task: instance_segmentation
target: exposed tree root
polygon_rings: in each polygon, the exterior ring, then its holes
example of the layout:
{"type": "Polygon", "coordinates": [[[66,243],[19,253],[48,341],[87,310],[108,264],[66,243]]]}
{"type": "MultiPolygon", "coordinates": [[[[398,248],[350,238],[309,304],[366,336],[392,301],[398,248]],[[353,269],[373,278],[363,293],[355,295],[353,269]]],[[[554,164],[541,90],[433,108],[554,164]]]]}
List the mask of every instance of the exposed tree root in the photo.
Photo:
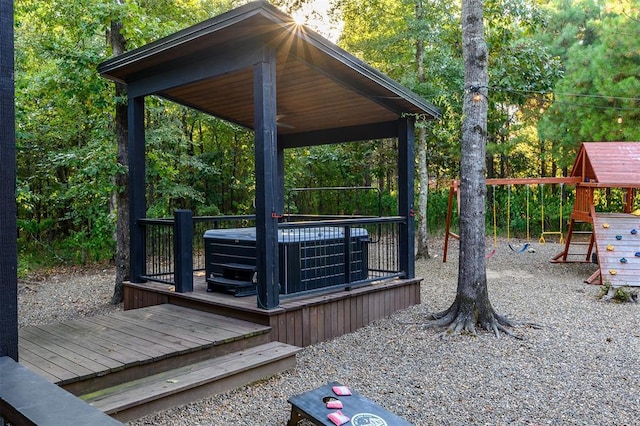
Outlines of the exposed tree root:
{"type": "Polygon", "coordinates": [[[477,329],[480,328],[493,333],[497,339],[500,337],[501,333],[519,340],[525,340],[523,336],[513,333],[511,329],[524,326],[539,329],[543,327],[533,323],[522,323],[507,318],[494,312],[492,308],[479,313],[477,309],[467,311],[460,308],[460,304],[456,301],[450,308],[442,312],[432,313],[428,315],[428,322],[422,326],[426,328],[434,328],[447,327],[438,337],[445,338],[465,334],[477,335],[477,329]]]}
{"type": "Polygon", "coordinates": [[[620,303],[630,302],[633,303],[638,303],[638,290],[631,290],[628,286],[616,287],[611,286],[608,282],[603,287],[601,291],[600,296],[601,300],[606,301],[612,301],[620,303]]]}

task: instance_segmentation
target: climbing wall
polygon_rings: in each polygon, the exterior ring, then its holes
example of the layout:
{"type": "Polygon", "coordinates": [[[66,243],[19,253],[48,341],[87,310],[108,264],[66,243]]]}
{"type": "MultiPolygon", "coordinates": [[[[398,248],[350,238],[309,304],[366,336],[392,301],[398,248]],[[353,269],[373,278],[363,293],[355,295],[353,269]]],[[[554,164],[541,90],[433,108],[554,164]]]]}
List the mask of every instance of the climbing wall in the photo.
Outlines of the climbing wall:
{"type": "Polygon", "coordinates": [[[610,283],[613,287],[630,286],[640,286],[640,217],[631,214],[617,213],[598,213],[594,219],[593,227],[600,270],[601,283],[610,283]]]}

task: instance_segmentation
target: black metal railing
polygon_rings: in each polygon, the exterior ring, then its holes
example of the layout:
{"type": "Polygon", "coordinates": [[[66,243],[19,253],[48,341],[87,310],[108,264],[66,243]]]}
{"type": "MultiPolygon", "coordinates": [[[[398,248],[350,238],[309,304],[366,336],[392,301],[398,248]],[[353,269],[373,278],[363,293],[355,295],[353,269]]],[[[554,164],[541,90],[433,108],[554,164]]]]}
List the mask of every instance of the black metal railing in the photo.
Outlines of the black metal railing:
{"type": "Polygon", "coordinates": [[[205,257],[204,240],[203,236],[206,231],[213,229],[246,228],[255,226],[255,215],[236,215],[232,216],[201,216],[193,218],[193,271],[200,271],[205,270],[205,257]]]}
{"type": "MultiPolygon", "coordinates": [[[[400,245],[399,240],[400,226],[407,221],[402,217],[350,217],[346,219],[335,216],[299,216],[284,218],[289,221],[279,223],[279,243],[282,247],[279,256],[285,258],[280,261],[282,294],[291,294],[335,287],[351,287],[379,280],[404,276],[406,271],[401,270],[399,259],[400,245]]],[[[144,252],[145,263],[141,279],[175,285],[177,291],[191,291],[192,284],[180,282],[192,278],[193,271],[205,270],[204,232],[213,229],[246,228],[255,226],[255,215],[197,217],[182,219],[177,212],[175,218],[153,219],[142,219],[137,222],[144,228],[144,252]],[[191,245],[190,256],[184,257],[184,249],[175,250],[182,245],[191,245]],[[191,232],[187,239],[180,235],[185,232],[191,232]],[[187,259],[192,265],[180,265],[187,259]]]]}
{"type": "MultiPolygon", "coordinates": [[[[152,219],[148,218],[141,219],[137,222],[144,228],[144,269],[140,279],[174,285],[181,284],[176,282],[176,270],[180,269],[176,263],[177,257],[175,256],[176,236],[180,234],[180,230],[176,228],[177,221],[175,217],[171,218],[152,219]]],[[[205,270],[204,245],[203,235],[206,230],[253,226],[255,222],[255,215],[238,215],[236,216],[205,216],[192,218],[192,271],[205,270]]]]}
{"type": "Polygon", "coordinates": [[[175,234],[174,229],[174,219],[152,219],[147,218],[137,221],[144,228],[144,265],[142,279],[152,281],[170,284],[174,284],[174,255],[175,245],[174,238],[175,234]]]}
{"type": "Polygon", "coordinates": [[[399,268],[399,226],[406,221],[401,217],[384,217],[368,218],[358,218],[280,223],[279,228],[282,234],[279,239],[285,243],[289,240],[297,243],[296,249],[300,252],[298,264],[288,264],[287,269],[294,269],[301,272],[301,287],[297,291],[306,291],[336,287],[350,287],[379,280],[403,276],[404,272],[399,268]],[[319,287],[312,284],[305,285],[305,280],[312,283],[318,277],[322,277],[323,284],[319,287]]]}

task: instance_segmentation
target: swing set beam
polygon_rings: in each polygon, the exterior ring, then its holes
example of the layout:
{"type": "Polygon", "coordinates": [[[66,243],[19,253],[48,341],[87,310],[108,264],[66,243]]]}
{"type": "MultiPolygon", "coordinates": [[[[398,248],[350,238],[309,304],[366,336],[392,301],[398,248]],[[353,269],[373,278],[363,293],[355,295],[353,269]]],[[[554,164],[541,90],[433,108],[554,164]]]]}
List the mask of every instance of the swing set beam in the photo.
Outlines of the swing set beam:
{"type": "MultiPolygon", "coordinates": [[[[552,184],[564,184],[575,185],[581,183],[581,177],[544,177],[542,178],[490,178],[486,179],[486,185],[498,186],[517,185],[552,184]]],[[[460,195],[459,190],[460,184],[460,180],[451,180],[446,220],[446,228],[444,248],[443,258],[443,262],[446,262],[448,252],[449,238],[460,239],[459,235],[451,232],[451,224],[453,208],[453,201],[456,196],[457,202],[458,213],[460,210],[460,195]]]]}

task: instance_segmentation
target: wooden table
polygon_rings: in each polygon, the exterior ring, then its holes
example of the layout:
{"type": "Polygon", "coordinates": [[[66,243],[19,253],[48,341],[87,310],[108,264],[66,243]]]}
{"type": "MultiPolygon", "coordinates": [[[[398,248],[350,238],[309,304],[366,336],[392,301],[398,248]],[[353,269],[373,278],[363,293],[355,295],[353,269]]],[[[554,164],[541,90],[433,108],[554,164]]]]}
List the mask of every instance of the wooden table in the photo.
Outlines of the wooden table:
{"type": "Polygon", "coordinates": [[[352,420],[344,425],[361,426],[403,426],[412,424],[379,406],[374,402],[364,397],[350,388],[352,395],[346,396],[338,396],[332,391],[333,386],[342,386],[338,383],[334,382],[313,390],[292,397],[287,400],[292,405],[291,416],[287,426],[296,426],[301,419],[307,419],[316,425],[325,426],[335,426],[327,416],[337,410],[327,408],[323,400],[327,397],[338,398],[343,404],[343,408],[339,410],[352,420]]]}

